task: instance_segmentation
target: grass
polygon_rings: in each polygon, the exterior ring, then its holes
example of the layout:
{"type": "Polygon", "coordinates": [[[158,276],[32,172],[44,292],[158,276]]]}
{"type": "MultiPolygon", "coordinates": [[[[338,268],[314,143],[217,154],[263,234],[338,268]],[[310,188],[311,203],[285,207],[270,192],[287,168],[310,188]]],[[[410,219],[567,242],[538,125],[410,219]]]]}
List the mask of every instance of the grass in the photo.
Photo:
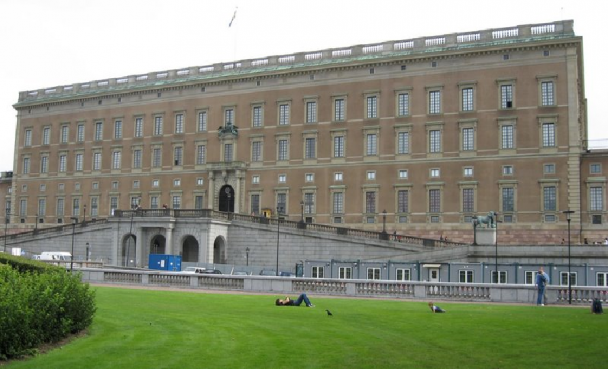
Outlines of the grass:
{"type": "Polygon", "coordinates": [[[605,316],[591,315],[588,309],[550,306],[543,307],[488,304],[466,304],[443,302],[437,304],[449,311],[445,314],[432,314],[425,302],[311,297],[316,308],[274,306],[274,299],[279,296],[216,294],[96,287],[98,310],[94,323],[87,335],[40,356],[10,363],[6,368],[100,368],[293,368],[566,368],[601,367],[605,361],[605,344],[602,337],[608,326],[605,316]],[[328,318],[324,309],[330,309],[335,316],[328,318]]]}

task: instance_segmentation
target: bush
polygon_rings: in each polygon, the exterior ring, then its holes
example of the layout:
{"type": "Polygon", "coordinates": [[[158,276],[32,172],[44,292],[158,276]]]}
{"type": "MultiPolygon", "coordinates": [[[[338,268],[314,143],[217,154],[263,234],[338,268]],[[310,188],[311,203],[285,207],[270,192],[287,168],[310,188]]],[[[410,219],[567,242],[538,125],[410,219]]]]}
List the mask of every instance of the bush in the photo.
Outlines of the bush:
{"type": "Polygon", "coordinates": [[[0,332],[0,361],[23,356],[35,351],[36,347],[46,343],[54,343],[70,335],[85,329],[91,324],[96,309],[94,297],[94,293],[87,284],[81,284],[80,275],[73,275],[58,267],[45,267],[37,268],[29,266],[24,268],[14,268],[0,262],[0,332]]]}

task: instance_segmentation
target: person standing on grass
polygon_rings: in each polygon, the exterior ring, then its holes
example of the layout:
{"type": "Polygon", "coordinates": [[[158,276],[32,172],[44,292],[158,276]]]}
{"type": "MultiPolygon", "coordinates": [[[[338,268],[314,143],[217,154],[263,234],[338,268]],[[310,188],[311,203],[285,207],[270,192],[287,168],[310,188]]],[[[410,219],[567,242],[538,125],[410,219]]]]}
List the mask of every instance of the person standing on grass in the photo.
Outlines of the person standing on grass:
{"type": "Polygon", "coordinates": [[[306,306],[309,307],[314,307],[314,306],[309,299],[305,293],[302,293],[298,298],[298,299],[294,301],[294,300],[288,297],[285,297],[285,299],[276,299],[275,304],[277,306],[300,306],[302,302],[305,302],[306,306]]]}
{"type": "Polygon", "coordinates": [[[544,271],[543,267],[540,267],[538,272],[536,276],[536,280],[535,282],[537,290],[537,305],[544,306],[544,302],[547,300],[544,298],[546,284],[547,285],[549,282],[549,277],[544,271]]]}

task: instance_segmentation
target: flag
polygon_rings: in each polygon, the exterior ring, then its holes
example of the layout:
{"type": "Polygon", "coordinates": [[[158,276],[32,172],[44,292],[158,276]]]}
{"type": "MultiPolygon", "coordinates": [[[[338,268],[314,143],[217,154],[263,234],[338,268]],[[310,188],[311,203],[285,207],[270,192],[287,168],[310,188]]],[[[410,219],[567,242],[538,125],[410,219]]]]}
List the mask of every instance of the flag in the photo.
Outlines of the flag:
{"type": "Polygon", "coordinates": [[[229,26],[230,28],[235,19],[238,8],[239,7],[237,7],[234,12],[233,16],[229,24],[229,26]]]}

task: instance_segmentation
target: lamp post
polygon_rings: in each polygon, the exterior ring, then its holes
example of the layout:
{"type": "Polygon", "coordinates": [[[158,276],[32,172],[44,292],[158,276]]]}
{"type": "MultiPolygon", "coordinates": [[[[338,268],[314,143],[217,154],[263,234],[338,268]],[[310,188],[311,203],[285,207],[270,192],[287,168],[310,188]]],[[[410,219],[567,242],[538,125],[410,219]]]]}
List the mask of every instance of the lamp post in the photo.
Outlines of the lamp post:
{"type": "Polygon", "coordinates": [[[250,249],[248,246],[245,251],[246,251],[246,266],[249,266],[249,255],[250,249]]]}
{"type": "Polygon", "coordinates": [[[83,212],[83,223],[86,222],[86,214],[87,206],[88,205],[84,204],[83,209],[84,209],[83,212]]]}
{"type": "Polygon", "coordinates": [[[7,239],[7,233],[9,221],[9,215],[8,209],[6,209],[5,220],[5,227],[4,244],[4,253],[6,253],[7,239]]]}
{"type": "Polygon", "coordinates": [[[131,218],[129,234],[129,242],[127,248],[125,264],[125,266],[128,266],[129,260],[130,247],[131,243],[131,238],[135,242],[132,232],[133,220],[135,212],[138,206],[136,200],[131,202],[131,210],[132,210],[131,214],[131,218]]]}
{"type": "Polygon", "coordinates": [[[495,242],[495,261],[496,279],[496,283],[499,284],[499,280],[498,263],[498,223],[499,223],[503,222],[498,220],[498,214],[496,214],[495,225],[496,229],[495,242]]]}
{"type": "Polygon", "coordinates": [[[71,250],[70,269],[71,274],[73,270],[74,248],[75,228],[76,222],[77,224],[78,218],[76,217],[71,217],[72,225],[72,239],[71,250]]]}
{"type": "Polygon", "coordinates": [[[37,232],[38,224],[38,214],[36,214],[35,225],[35,233],[37,232]]]}
{"type": "Polygon", "coordinates": [[[300,223],[304,223],[304,201],[302,200],[300,201],[301,209],[301,218],[300,223]]]}
{"type": "Polygon", "coordinates": [[[228,213],[230,210],[230,200],[231,196],[230,189],[231,188],[227,187],[226,186],[225,191],[227,198],[227,207],[226,212],[228,213]]]}
{"type": "Polygon", "coordinates": [[[280,213],[281,209],[277,206],[277,242],[276,261],[276,276],[279,276],[279,255],[280,235],[280,213]]]}
{"type": "Polygon", "coordinates": [[[566,218],[568,225],[568,282],[569,304],[571,304],[572,299],[571,278],[571,240],[570,236],[571,236],[570,230],[571,216],[575,211],[571,210],[567,210],[562,212],[566,214],[566,218]]]}
{"type": "Polygon", "coordinates": [[[383,228],[382,233],[384,234],[388,233],[386,231],[386,217],[387,213],[386,210],[383,210],[382,215],[383,213],[383,228]]]}
{"type": "Polygon", "coordinates": [[[90,261],[90,246],[88,242],[86,244],[86,260],[89,261],[90,261]]]}

